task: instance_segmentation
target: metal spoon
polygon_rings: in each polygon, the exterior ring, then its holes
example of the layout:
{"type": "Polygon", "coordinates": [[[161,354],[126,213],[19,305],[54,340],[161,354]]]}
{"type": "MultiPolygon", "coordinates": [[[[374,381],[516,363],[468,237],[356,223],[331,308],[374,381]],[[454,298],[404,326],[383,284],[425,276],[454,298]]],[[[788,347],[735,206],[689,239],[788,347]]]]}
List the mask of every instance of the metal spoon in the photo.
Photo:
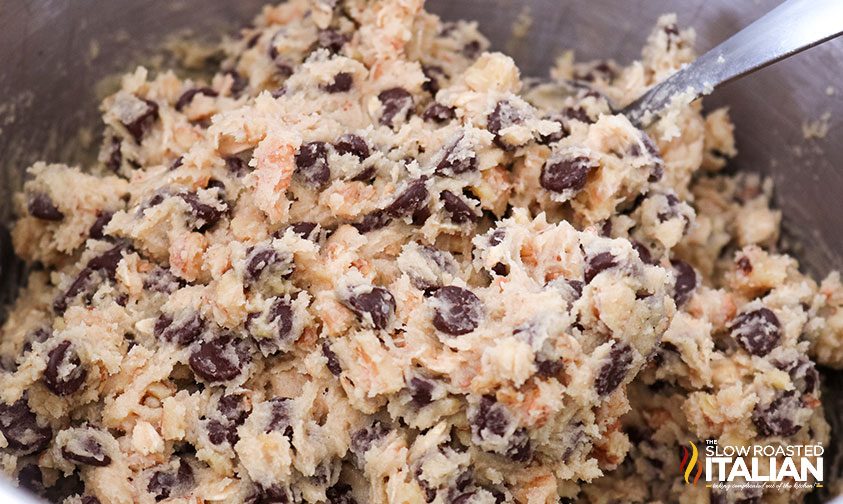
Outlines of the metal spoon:
{"type": "Polygon", "coordinates": [[[653,122],[671,103],[675,96],[682,94],[684,99],[690,100],[710,92],[718,87],[797,53],[843,34],[843,0],[787,0],[765,15],[652,88],[621,111],[636,125],[643,128],[653,122]]]}

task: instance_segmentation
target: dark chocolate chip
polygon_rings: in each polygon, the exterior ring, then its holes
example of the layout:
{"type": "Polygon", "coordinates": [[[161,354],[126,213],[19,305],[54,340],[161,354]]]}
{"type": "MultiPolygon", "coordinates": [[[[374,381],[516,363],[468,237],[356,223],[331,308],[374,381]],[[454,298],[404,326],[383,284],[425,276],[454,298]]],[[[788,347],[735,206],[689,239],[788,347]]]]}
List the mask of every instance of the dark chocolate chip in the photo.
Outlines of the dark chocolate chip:
{"type": "Polygon", "coordinates": [[[51,350],[48,354],[46,368],[44,372],[44,378],[45,384],[50,391],[59,396],[67,396],[79,390],[87,376],[87,371],[82,365],[79,357],[69,340],[64,340],[51,350]]]}
{"type": "Polygon", "coordinates": [[[391,217],[388,216],[385,211],[380,210],[376,210],[367,214],[358,222],[351,224],[362,234],[364,234],[387,226],[391,221],[391,217]]]}
{"type": "Polygon", "coordinates": [[[429,193],[424,178],[420,178],[410,182],[407,186],[384,210],[384,214],[389,217],[396,218],[412,215],[426,205],[429,197],[429,193]]]}
{"type": "Polygon", "coordinates": [[[243,368],[251,360],[249,354],[242,341],[229,334],[225,334],[203,342],[193,351],[189,358],[189,365],[196,375],[208,382],[222,382],[234,379],[240,374],[243,368]]]}
{"type": "Polygon", "coordinates": [[[290,423],[289,398],[283,398],[278,397],[270,399],[270,417],[265,432],[284,432],[291,427],[290,423]]]}
{"type": "Polygon", "coordinates": [[[438,163],[435,170],[436,175],[445,176],[452,176],[477,170],[478,166],[476,155],[472,152],[457,151],[460,141],[458,140],[443,149],[440,161],[438,163]]]}
{"type": "Polygon", "coordinates": [[[635,240],[631,240],[631,244],[633,249],[637,252],[640,259],[643,263],[653,265],[657,264],[653,259],[652,255],[650,251],[646,246],[639,242],[635,240]]]}
{"type": "Polygon", "coordinates": [[[500,135],[500,131],[514,125],[522,123],[525,120],[522,114],[509,100],[503,100],[498,103],[493,111],[487,118],[487,129],[495,135],[495,143],[501,147],[507,149],[511,147],[503,141],[500,135]]]}
{"type": "Polygon", "coordinates": [[[422,85],[422,89],[435,96],[440,89],[440,85],[436,75],[446,76],[444,70],[441,66],[433,65],[421,65],[422,71],[427,79],[422,85]]]}
{"type": "Polygon", "coordinates": [[[434,383],[430,380],[418,377],[412,377],[407,385],[412,401],[415,406],[420,408],[432,403],[432,394],[434,387],[434,383]]]}
{"type": "Polygon", "coordinates": [[[244,159],[240,156],[229,156],[224,158],[225,165],[227,170],[231,173],[238,177],[243,175],[249,171],[248,161],[244,159]]]}
{"type": "Polygon", "coordinates": [[[178,470],[174,473],[170,470],[158,470],[153,473],[147,486],[147,490],[154,498],[157,503],[170,497],[175,490],[192,487],[195,481],[193,470],[186,461],[180,459],[178,470]]]}
{"type": "Polygon", "coordinates": [[[291,225],[293,233],[305,239],[311,239],[315,238],[313,234],[317,227],[317,224],[312,222],[298,222],[291,225]]]}
{"type": "Polygon", "coordinates": [[[514,432],[510,440],[510,442],[505,455],[514,461],[524,463],[529,462],[532,457],[533,453],[530,437],[525,427],[519,427],[514,432]]]}
{"type": "Polygon", "coordinates": [[[387,435],[388,431],[386,427],[381,422],[376,420],[371,426],[363,428],[354,433],[351,438],[351,449],[358,457],[362,457],[375,443],[387,435]]]}
{"type": "Polygon", "coordinates": [[[434,101],[425,110],[422,114],[422,119],[427,122],[433,122],[439,124],[447,122],[455,118],[455,109],[434,101]]]}
{"type": "Polygon", "coordinates": [[[247,251],[247,255],[245,273],[246,280],[253,282],[259,279],[264,270],[280,261],[281,259],[277,251],[269,246],[254,246],[247,251]]]}
{"type": "Polygon", "coordinates": [[[248,85],[248,81],[238,72],[234,70],[228,70],[222,73],[232,77],[231,94],[235,97],[239,96],[246,87],[248,85]]]}
{"type": "Polygon", "coordinates": [[[360,320],[371,324],[377,329],[384,329],[388,326],[396,307],[395,300],[391,293],[386,289],[382,287],[372,287],[371,291],[350,296],[344,299],[344,303],[357,315],[360,320]]]}
{"type": "Polygon", "coordinates": [[[115,136],[112,136],[109,142],[107,159],[105,165],[108,170],[113,173],[118,173],[122,165],[122,160],[121,139],[115,136]]]}
{"type": "Polygon", "coordinates": [[[144,289],[152,292],[165,293],[170,294],[184,286],[184,281],[176,276],[168,269],[157,267],[144,278],[143,285],[144,289]]]}
{"type": "Polygon", "coordinates": [[[96,220],[92,225],[89,231],[89,237],[93,239],[101,240],[105,238],[104,228],[106,227],[113,217],[113,213],[105,211],[98,211],[96,220]]]}
{"type": "Polygon", "coordinates": [[[540,179],[540,185],[547,190],[559,193],[567,191],[579,192],[585,187],[588,176],[597,166],[588,157],[582,156],[575,156],[558,159],[552,159],[547,161],[541,170],[540,179]]]}
{"type": "Polygon", "coordinates": [[[744,350],[753,355],[764,356],[771,352],[779,343],[781,336],[781,329],[779,320],[775,313],[766,307],[743,313],[737,316],[729,327],[730,334],[744,350]]]}
{"type": "Polygon", "coordinates": [[[184,107],[189,105],[197,94],[201,94],[210,97],[217,97],[218,93],[210,87],[202,87],[198,88],[193,88],[186,91],[179,97],[175,105],[175,109],[178,111],[182,111],[184,107]]]}
{"type": "Polygon", "coordinates": [[[36,415],[30,410],[26,397],[22,397],[10,405],[0,402],[0,430],[6,439],[8,449],[22,455],[38,454],[47,448],[52,438],[52,432],[49,426],[39,426],[36,415]]]}
{"type": "Polygon", "coordinates": [[[677,307],[683,306],[691,297],[697,285],[697,276],[693,267],[686,262],[677,259],[672,261],[672,264],[676,278],[673,297],[676,303],[677,307]]]}
{"type": "Polygon", "coordinates": [[[490,434],[496,436],[504,436],[510,425],[510,417],[504,406],[500,405],[496,400],[494,396],[488,395],[484,395],[481,399],[469,420],[471,425],[472,434],[482,440],[488,437],[490,434]]]}
{"type": "Polygon", "coordinates": [[[364,139],[358,135],[354,134],[344,134],[338,139],[334,145],[334,148],[339,155],[350,154],[356,156],[361,162],[370,156],[370,150],[368,145],[364,139]]]}
{"type": "Polygon", "coordinates": [[[327,157],[328,154],[325,142],[317,142],[304,143],[295,157],[296,168],[295,173],[304,183],[312,187],[319,188],[323,187],[330,180],[330,170],[327,157]]]}
{"type": "Polygon", "coordinates": [[[326,490],[327,504],[357,504],[357,503],[352,494],[352,487],[349,485],[341,483],[337,483],[327,489],[326,490]]]}
{"type": "Polygon", "coordinates": [[[340,72],[334,76],[333,81],[329,84],[325,85],[323,89],[330,94],[348,92],[351,88],[353,84],[353,75],[347,72],[340,72]]]}
{"type": "Polygon", "coordinates": [[[204,232],[208,230],[218,223],[229,209],[227,202],[221,198],[219,200],[223,207],[223,209],[202,202],[196,192],[187,192],[180,194],[181,199],[189,205],[191,217],[194,219],[193,228],[199,232],[204,232]]]}
{"type": "Polygon", "coordinates": [[[631,366],[633,359],[633,350],[628,344],[615,341],[611,349],[608,357],[606,361],[602,366],[595,380],[595,389],[600,396],[604,396],[609,394],[615,390],[622,382],[626,376],[631,366]]]}
{"type": "Polygon", "coordinates": [[[438,288],[433,297],[436,303],[434,310],[433,324],[436,329],[451,335],[463,335],[476,329],[482,320],[484,310],[482,302],[472,291],[456,286],[447,286],[438,288]]]}
{"type": "Polygon", "coordinates": [[[328,28],[329,29],[320,30],[318,34],[317,47],[328,49],[328,51],[334,54],[339,53],[344,45],[348,42],[348,37],[334,29],[328,28]]]}
{"type": "Polygon", "coordinates": [[[60,221],[64,219],[64,215],[58,208],[48,194],[39,192],[31,195],[28,201],[28,210],[29,214],[38,219],[49,221],[60,221]]]}
{"type": "Polygon", "coordinates": [[[795,390],[782,392],[768,405],[764,406],[757,404],[752,415],[752,420],[760,436],[778,436],[787,437],[796,434],[801,427],[797,420],[797,415],[803,406],[800,398],[795,390]]]}
{"type": "Polygon", "coordinates": [[[504,228],[496,228],[492,233],[489,238],[489,245],[494,246],[498,245],[502,242],[506,235],[506,232],[504,228]]]}
{"type": "Polygon", "coordinates": [[[99,467],[109,466],[112,460],[110,456],[106,454],[103,447],[97,439],[90,433],[80,434],[81,438],[77,442],[72,450],[68,445],[61,448],[61,454],[66,460],[81,464],[99,467]]]}
{"type": "Polygon", "coordinates": [[[469,205],[460,197],[447,190],[440,193],[440,199],[442,200],[444,208],[450,215],[450,220],[456,224],[463,224],[469,222],[476,222],[480,218],[469,205]]]}
{"type": "Polygon", "coordinates": [[[195,312],[176,325],[169,316],[162,314],[156,322],[154,329],[155,336],[164,341],[171,342],[175,342],[182,346],[187,346],[198,339],[205,327],[205,321],[198,312],[195,312]]]}
{"type": "Polygon", "coordinates": [[[590,283],[600,273],[610,268],[617,266],[618,264],[611,252],[601,252],[593,257],[589,257],[585,266],[585,276],[584,274],[585,283],[590,283]]]}
{"type": "Polygon", "coordinates": [[[327,361],[327,366],[329,370],[333,375],[338,376],[342,373],[342,367],[340,363],[338,358],[331,348],[327,341],[322,343],[322,354],[326,357],[327,361]]]}
{"type": "Polygon", "coordinates": [[[406,120],[412,112],[414,103],[412,95],[405,89],[399,87],[395,87],[383,91],[379,93],[378,98],[382,105],[383,109],[380,119],[380,124],[392,127],[398,122],[402,122],[406,120]]]}
{"type": "Polygon", "coordinates": [[[129,123],[123,123],[124,126],[133,137],[136,142],[140,143],[149,127],[158,119],[159,115],[158,111],[159,109],[158,104],[150,100],[140,98],[146,105],[145,110],[139,114],[129,123]]]}

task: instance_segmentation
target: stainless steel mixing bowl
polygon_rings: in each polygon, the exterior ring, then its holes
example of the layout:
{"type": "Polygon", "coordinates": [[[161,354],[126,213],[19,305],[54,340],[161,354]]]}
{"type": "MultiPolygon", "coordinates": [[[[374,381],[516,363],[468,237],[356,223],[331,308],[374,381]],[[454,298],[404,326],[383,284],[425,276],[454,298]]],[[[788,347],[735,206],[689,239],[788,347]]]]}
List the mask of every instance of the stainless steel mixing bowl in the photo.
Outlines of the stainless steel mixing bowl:
{"type": "MultiPolygon", "coordinates": [[[[21,186],[23,169],[35,160],[84,162],[91,159],[90,136],[96,139],[99,129],[97,102],[108,86],[106,77],[131,68],[157,52],[166,36],[190,29],[195,37],[210,39],[249,21],[266,0],[0,0],[0,217],[0,223],[8,223],[11,217],[11,194],[21,186]]],[[[807,270],[819,275],[840,267],[843,256],[843,228],[836,218],[843,210],[843,127],[843,40],[836,40],[734,83],[706,99],[707,107],[730,105],[741,153],[734,163],[736,169],[760,171],[771,176],[776,184],[776,203],[784,211],[785,245],[795,252],[807,270]],[[802,126],[821,117],[830,112],[830,128],[825,138],[805,139],[802,126]]],[[[513,55],[526,75],[542,76],[562,49],[575,47],[581,58],[612,57],[622,63],[637,57],[649,30],[660,13],[677,12],[681,24],[697,28],[699,51],[706,50],[777,4],[779,0],[429,0],[428,8],[448,19],[476,19],[495,47],[513,55]],[[513,24],[520,15],[531,22],[522,37],[513,37],[513,24]]],[[[9,300],[19,279],[5,230],[0,229],[0,302],[9,300]]],[[[842,378],[827,372],[826,403],[833,421],[843,409],[842,378]]],[[[6,486],[0,481],[0,502],[16,502],[4,494],[6,486]]],[[[826,474],[833,473],[831,456],[826,458],[826,474]]]]}

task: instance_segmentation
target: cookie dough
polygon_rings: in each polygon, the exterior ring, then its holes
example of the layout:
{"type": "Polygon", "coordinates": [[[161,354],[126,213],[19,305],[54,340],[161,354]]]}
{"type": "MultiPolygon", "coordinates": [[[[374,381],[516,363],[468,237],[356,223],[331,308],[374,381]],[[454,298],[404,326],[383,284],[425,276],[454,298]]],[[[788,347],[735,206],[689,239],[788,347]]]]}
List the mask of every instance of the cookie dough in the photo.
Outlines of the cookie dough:
{"type": "Polygon", "coordinates": [[[818,364],[843,367],[843,290],[836,272],[818,284],[777,246],[781,214],[770,208],[771,183],[756,176],[719,174],[736,151],[727,109],[704,112],[698,102],[676,110],[644,132],[611,112],[694,58],[692,30],[678,29],[674,16],[661,17],[638,60],[625,68],[611,61],[579,62],[563,55],[547,79],[525,79],[509,57],[492,51],[473,22],[445,22],[423,10],[422,0],[292,0],[264,8],[252,25],[222,44],[223,62],[204,82],[137,68],[102,105],[104,140],[96,167],[36,163],[17,201],[16,252],[34,267],[2,330],[0,345],[0,465],[20,486],[65,504],[188,503],[516,503],[792,500],[802,491],[726,495],[683,484],[677,476],[676,447],[690,439],[716,439],[730,444],[828,442],[829,430],[820,405],[818,364]]]}

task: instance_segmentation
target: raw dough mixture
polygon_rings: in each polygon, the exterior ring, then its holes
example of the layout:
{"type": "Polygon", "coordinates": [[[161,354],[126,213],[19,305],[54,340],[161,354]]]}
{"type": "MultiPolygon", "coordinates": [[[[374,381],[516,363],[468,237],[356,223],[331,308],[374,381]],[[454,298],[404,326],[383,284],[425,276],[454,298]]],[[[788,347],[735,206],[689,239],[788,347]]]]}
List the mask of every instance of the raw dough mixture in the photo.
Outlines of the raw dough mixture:
{"type": "Polygon", "coordinates": [[[12,479],[53,501],[71,504],[186,503],[391,503],[722,502],[791,501],[805,490],[719,493],[680,480],[677,451],[690,440],[716,439],[726,445],[828,442],[815,365],[843,366],[843,289],[835,272],[818,285],[777,247],[781,215],[769,206],[772,187],[756,175],[719,173],[736,152],[728,110],[703,111],[699,103],[677,108],[644,133],[608,106],[625,104],[694,58],[692,30],[678,29],[674,15],[662,17],[649,37],[640,60],[624,68],[610,61],[575,62],[570,53],[560,58],[547,80],[523,79],[510,57],[491,51],[473,22],[445,22],[423,10],[423,0],[294,0],[264,9],[252,25],[221,45],[225,55],[216,74],[205,83],[138,67],[102,105],[104,140],[97,167],[36,163],[17,202],[14,248],[33,270],[2,330],[0,390],[0,464],[12,479]]]}

